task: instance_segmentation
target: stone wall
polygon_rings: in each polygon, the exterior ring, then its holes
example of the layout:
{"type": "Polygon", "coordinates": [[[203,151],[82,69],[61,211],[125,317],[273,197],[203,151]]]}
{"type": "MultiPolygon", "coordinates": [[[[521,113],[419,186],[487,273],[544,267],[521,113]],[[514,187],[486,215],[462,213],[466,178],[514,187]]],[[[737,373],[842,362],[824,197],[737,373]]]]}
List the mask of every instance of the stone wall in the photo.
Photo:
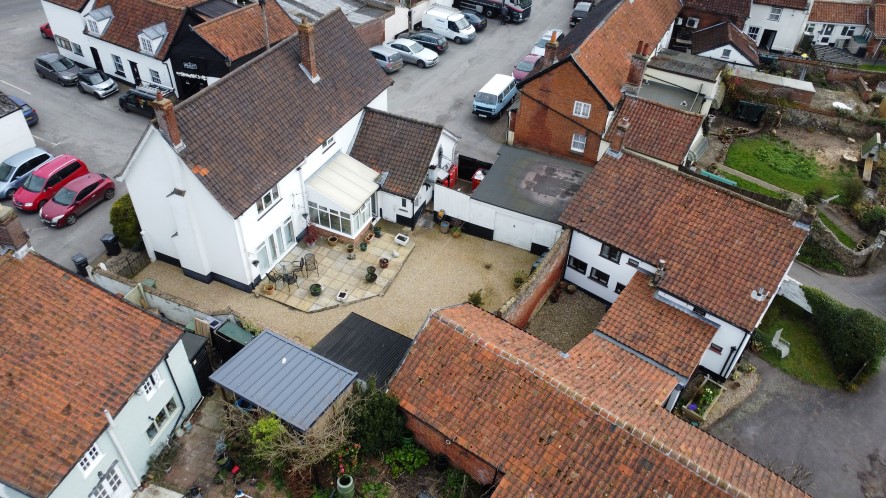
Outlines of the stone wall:
{"type": "Polygon", "coordinates": [[[498,312],[502,318],[518,328],[525,328],[533,316],[544,303],[551,291],[556,287],[563,276],[569,249],[569,244],[571,237],[571,230],[566,229],[553,245],[539,265],[536,270],[518,290],[516,294],[501,307],[498,312]]]}
{"type": "Polygon", "coordinates": [[[866,124],[850,117],[840,115],[836,113],[832,115],[818,111],[790,108],[779,109],[775,104],[765,104],[767,108],[767,116],[774,116],[776,111],[782,110],[781,124],[787,124],[810,130],[824,131],[831,134],[837,135],[850,136],[859,140],[865,140],[880,130],[878,127],[866,124]]]}
{"type": "Polygon", "coordinates": [[[835,258],[843,264],[847,275],[858,275],[866,273],[866,266],[868,262],[879,250],[873,244],[861,251],[856,251],[847,247],[839,241],[830,229],[823,224],[819,218],[815,218],[809,236],[816,242],[831,253],[835,258]]]}

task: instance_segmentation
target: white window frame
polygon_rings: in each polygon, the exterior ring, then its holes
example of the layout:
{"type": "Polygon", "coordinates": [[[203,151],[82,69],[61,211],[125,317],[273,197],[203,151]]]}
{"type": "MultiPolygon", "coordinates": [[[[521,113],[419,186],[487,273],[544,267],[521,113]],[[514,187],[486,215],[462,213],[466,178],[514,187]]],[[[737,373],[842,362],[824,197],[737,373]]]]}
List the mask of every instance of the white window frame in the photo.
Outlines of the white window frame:
{"type": "Polygon", "coordinates": [[[74,54],[81,56],[83,56],[82,48],[79,44],[72,42],[71,41],[72,50],[74,54]]]}
{"type": "Polygon", "coordinates": [[[748,29],[748,33],[747,33],[749,37],[756,41],[760,33],[760,27],[753,26],[749,26],[748,29]]]}
{"type": "Polygon", "coordinates": [[[148,53],[153,54],[154,52],[152,41],[148,38],[144,36],[139,36],[138,38],[141,50],[148,53]]]}
{"type": "Polygon", "coordinates": [[[311,201],[308,202],[309,218],[311,222],[326,229],[352,237],[357,234],[356,230],[364,226],[372,217],[371,210],[372,196],[356,213],[350,214],[323,206],[311,201]],[[345,228],[345,220],[349,226],[345,228]]]}
{"type": "Polygon", "coordinates": [[[115,72],[120,75],[125,75],[125,68],[123,64],[122,58],[116,55],[112,54],[111,55],[112,60],[115,67],[115,72]]]}
{"type": "Polygon", "coordinates": [[[806,25],[805,34],[813,35],[816,27],[816,24],[812,23],[809,23],[806,25]]]}
{"type": "Polygon", "coordinates": [[[780,18],[782,14],[783,10],[781,7],[771,7],[770,14],[769,12],[768,19],[769,21],[778,22],[780,21],[780,18]]]}
{"type": "Polygon", "coordinates": [[[592,267],[589,274],[588,273],[588,278],[598,284],[608,288],[608,283],[611,278],[611,274],[602,271],[594,267],[592,267]]]}
{"type": "Polygon", "coordinates": [[[145,396],[146,400],[150,400],[158,390],[158,389],[163,383],[163,379],[160,374],[159,370],[155,370],[144,382],[141,387],[141,393],[145,396]]]}
{"type": "Polygon", "coordinates": [[[71,51],[72,49],[70,42],[68,39],[58,35],[55,35],[55,40],[58,47],[71,51]]]}
{"type": "Polygon", "coordinates": [[[158,84],[162,84],[162,83],[159,72],[153,69],[149,69],[149,71],[150,77],[153,83],[158,84]]]}
{"type": "Polygon", "coordinates": [[[290,216],[279,226],[274,229],[271,233],[257,248],[255,252],[259,261],[260,272],[265,273],[270,270],[277,261],[288,253],[297,243],[292,219],[290,216]]]}
{"type": "Polygon", "coordinates": [[[580,101],[575,101],[573,109],[573,116],[588,119],[592,108],[591,104],[580,101]]]}
{"type": "Polygon", "coordinates": [[[584,153],[586,146],[587,138],[585,135],[578,133],[574,133],[572,137],[571,147],[570,151],[578,153],[584,153]]]}
{"type": "Polygon", "coordinates": [[[586,275],[587,271],[590,266],[584,261],[569,254],[567,261],[567,266],[577,272],[581,273],[582,275],[586,275]],[[584,268],[582,271],[582,267],[584,268]]]}
{"type": "Polygon", "coordinates": [[[280,199],[279,190],[277,185],[275,185],[260,198],[256,203],[258,212],[259,215],[273,207],[280,199]]]}
{"type": "Polygon", "coordinates": [[[145,431],[145,434],[152,443],[156,441],[160,435],[173,419],[174,414],[177,414],[179,407],[174,395],[157,413],[155,416],[149,417],[150,423],[148,427],[145,431]],[[147,432],[153,428],[155,432],[154,436],[150,436],[147,432]],[[163,420],[158,426],[156,419],[162,416],[163,420]],[[168,405],[173,404],[173,408],[171,411],[168,405]]]}
{"type": "Polygon", "coordinates": [[[324,152],[330,148],[331,146],[335,144],[335,138],[333,135],[324,141],[321,147],[322,148],[324,152]]]}
{"type": "Polygon", "coordinates": [[[78,465],[84,476],[87,477],[102,459],[104,455],[95,443],[94,443],[79,461],[78,465]]]}
{"type": "Polygon", "coordinates": [[[729,59],[731,56],[732,49],[724,48],[722,51],[721,55],[720,57],[724,59],[729,59]]]}
{"type": "Polygon", "coordinates": [[[691,17],[687,17],[686,22],[686,27],[692,29],[694,29],[698,27],[700,20],[699,18],[691,17]]]}
{"type": "Polygon", "coordinates": [[[88,498],[107,498],[115,495],[116,491],[123,485],[123,481],[117,469],[117,465],[113,465],[106,473],[103,479],[101,479],[97,485],[88,496],[88,498]]]}
{"type": "Polygon", "coordinates": [[[86,19],[87,29],[90,33],[97,35],[101,33],[100,32],[97,21],[93,19],[87,17],[86,19]]]}

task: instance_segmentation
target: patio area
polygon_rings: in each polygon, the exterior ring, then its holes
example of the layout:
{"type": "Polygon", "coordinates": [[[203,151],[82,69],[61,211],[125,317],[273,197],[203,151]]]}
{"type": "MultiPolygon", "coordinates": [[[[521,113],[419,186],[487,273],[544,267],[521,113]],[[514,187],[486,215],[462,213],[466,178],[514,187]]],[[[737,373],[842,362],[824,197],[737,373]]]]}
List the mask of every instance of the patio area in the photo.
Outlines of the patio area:
{"type": "Polygon", "coordinates": [[[345,243],[330,244],[323,237],[312,247],[308,247],[302,242],[295,246],[269,274],[274,283],[266,277],[258,287],[262,296],[303,312],[315,312],[382,295],[398,275],[408,257],[415,247],[415,242],[410,236],[402,246],[395,239],[404,227],[380,221],[381,236],[372,238],[367,244],[365,252],[357,245],[350,254],[345,243]],[[311,286],[318,284],[322,287],[319,295],[312,295],[311,286]],[[367,280],[368,267],[374,267],[374,281],[367,280]],[[389,260],[387,268],[382,268],[380,262],[382,258],[389,260]],[[274,289],[269,293],[265,292],[266,284],[274,289]]]}

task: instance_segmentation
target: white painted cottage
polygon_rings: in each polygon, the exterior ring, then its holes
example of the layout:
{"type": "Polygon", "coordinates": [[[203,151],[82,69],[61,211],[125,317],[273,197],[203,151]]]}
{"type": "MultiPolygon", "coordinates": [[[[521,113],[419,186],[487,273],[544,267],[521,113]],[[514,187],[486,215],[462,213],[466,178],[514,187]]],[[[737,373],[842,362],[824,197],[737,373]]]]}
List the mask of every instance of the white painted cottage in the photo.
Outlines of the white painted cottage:
{"type": "Polygon", "coordinates": [[[721,61],[733,67],[737,66],[741,67],[758,68],[760,64],[758,49],[754,40],[748,35],[739,30],[733,23],[726,21],[694,32],[692,36],[692,54],[721,61]]]}
{"type": "Polygon", "coordinates": [[[750,14],[744,25],[744,31],[761,49],[791,53],[801,41],[806,23],[814,0],[752,0],[750,14]]]}
{"type": "Polygon", "coordinates": [[[0,91],[0,161],[24,150],[35,146],[35,142],[31,133],[22,109],[4,93],[0,91]]]}

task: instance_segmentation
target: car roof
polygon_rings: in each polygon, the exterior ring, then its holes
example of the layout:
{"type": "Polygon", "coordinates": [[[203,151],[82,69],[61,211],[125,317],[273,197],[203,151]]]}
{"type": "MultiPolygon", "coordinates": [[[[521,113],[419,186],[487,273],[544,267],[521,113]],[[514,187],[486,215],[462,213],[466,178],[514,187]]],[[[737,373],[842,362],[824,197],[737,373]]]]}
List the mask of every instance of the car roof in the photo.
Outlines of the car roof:
{"type": "Polygon", "coordinates": [[[36,58],[46,61],[50,62],[49,61],[59,60],[63,57],[59,54],[55,53],[46,53],[41,55],[40,55],[36,58]]]}
{"type": "Polygon", "coordinates": [[[50,175],[74,161],[79,161],[79,159],[71,155],[65,154],[56,157],[40,166],[40,167],[33,171],[32,175],[40,177],[44,177],[50,175]]]}
{"type": "Polygon", "coordinates": [[[387,46],[383,45],[377,45],[369,48],[369,50],[377,52],[383,55],[387,55],[398,54],[398,52],[391,48],[387,46]]]}
{"type": "Polygon", "coordinates": [[[498,94],[510,85],[510,84],[516,80],[510,75],[496,74],[478,91],[481,93],[498,94]]]}
{"type": "Polygon", "coordinates": [[[5,159],[3,162],[13,165],[19,165],[41,154],[49,154],[51,158],[53,155],[42,149],[37,147],[26,149],[11,156],[5,159]]]}
{"type": "Polygon", "coordinates": [[[106,74],[102,72],[104,71],[99,71],[98,69],[92,68],[86,68],[79,70],[80,74],[94,74],[92,73],[101,74],[106,74]]]}
{"type": "Polygon", "coordinates": [[[7,94],[7,96],[12,102],[21,107],[22,106],[27,105],[27,103],[23,100],[13,95],[11,95],[7,94]]]}
{"type": "Polygon", "coordinates": [[[91,172],[79,177],[66,184],[64,188],[76,192],[102,178],[103,178],[101,174],[91,172]]]}
{"type": "Polygon", "coordinates": [[[588,2],[580,2],[575,5],[574,10],[573,12],[580,11],[584,12],[588,12],[592,7],[594,5],[588,2]]]}

